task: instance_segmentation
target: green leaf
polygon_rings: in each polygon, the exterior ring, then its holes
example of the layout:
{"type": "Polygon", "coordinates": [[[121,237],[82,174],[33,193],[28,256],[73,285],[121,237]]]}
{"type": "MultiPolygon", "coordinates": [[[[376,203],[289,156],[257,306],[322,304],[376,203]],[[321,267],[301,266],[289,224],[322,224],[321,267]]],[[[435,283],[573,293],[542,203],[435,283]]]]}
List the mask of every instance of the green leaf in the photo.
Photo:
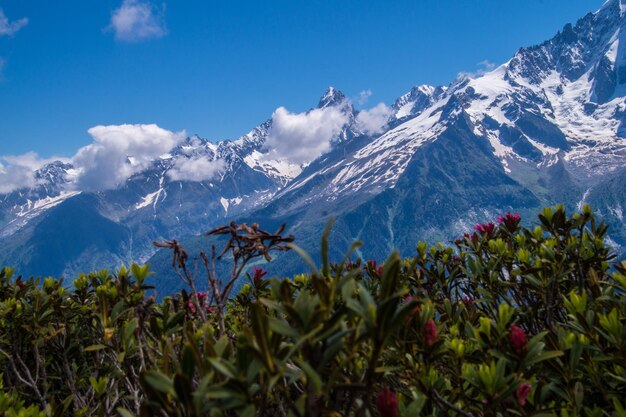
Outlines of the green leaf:
{"type": "Polygon", "coordinates": [[[120,416],[121,417],[136,417],[130,411],[122,407],[119,407],[116,409],[120,416]]]}
{"type": "Polygon", "coordinates": [[[207,358],[212,367],[220,373],[225,376],[232,379],[236,379],[236,371],[233,369],[231,364],[226,362],[222,362],[219,358],[207,358]]]}
{"type": "Polygon", "coordinates": [[[328,251],[329,250],[328,239],[334,222],[334,218],[331,218],[328,222],[323,232],[321,242],[322,273],[322,276],[326,277],[329,276],[330,272],[329,260],[328,251]]]}
{"type": "Polygon", "coordinates": [[[322,383],[321,378],[317,372],[305,361],[298,358],[294,359],[297,366],[301,368],[305,374],[307,378],[308,383],[312,385],[315,393],[319,394],[322,389],[322,383]]]}
{"type": "Polygon", "coordinates": [[[564,353],[561,351],[547,351],[549,352],[544,352],[527,360],[526,363],[527,366],[531,366],[537,363],[547,360],[563,356],[564,353]]]}
{"type": "Polygon", "coordinates": [[[141,374],[142,380],[149,386],[157,392],[166,393],[170,392],[173,386],[172,380],[162,373],[157,371],[147,371],[141,374]]]}
{"type": "Polygon", "coordinates": [[[286,336],[294,338],[298,336],[298,332],[293,328],[289,324],[286,320],[270,317],[269,320],[269,326],[273,332],[286,336]]]}
{"type": "Polygon", "coordinates": [[[88,347],[84,348],[84,352],[90,352],[102,350],[107,348],[107,346],[106,345],[98,344],[93,344],[95,345],[86,346],[88,347]]]}

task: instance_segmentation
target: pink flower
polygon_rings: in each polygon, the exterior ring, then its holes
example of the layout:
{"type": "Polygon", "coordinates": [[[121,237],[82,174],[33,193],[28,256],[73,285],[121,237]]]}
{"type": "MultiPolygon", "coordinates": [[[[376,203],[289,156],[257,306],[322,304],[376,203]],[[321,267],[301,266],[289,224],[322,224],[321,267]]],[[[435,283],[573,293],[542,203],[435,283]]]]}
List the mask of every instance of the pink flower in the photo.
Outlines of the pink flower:
{"type": "Polygon", "coordinates": [[[204,304],[204,301],[207,297],[207,292],[198,292],[196,294],[199,304],[204,304]]]}
{"type": "Polygon", "coordinates": [[[428,348],[432,347],[437,341],[439,337],[437,328],[435,323],[432,319],[427,321],[424,327],[424,337],[425,343],[428,348]]]}
{"type": "Polygon", "coordinates": [[[482,224],[478,224],[475,226],[475,230],[484,236],[492,236],[493,232],[495,228],[495,224],[492,222],[488,222],[490,223],[482,224]]]}
{"type": "Polygon", "coordinates": [[[268,273],[261,268],[254,267],[253,272],[253,276],[254,284],[258,286],[262,282],[262,278],[268,273]]]}
{"type": "Polygon", "coordinates": [[[376,405],[378,413],[380,417],[398,417],[398,402],[396,394],[392,391],[385,387],[380,391],[378,393],[376,397],[376,405]]]}
{"type": "Polygon", "coordinates": [[[209,306],[208,308],[207,306],[207,312],[210,314],[214,314],[216,310],[215,309],[213,306],[209,306]]]}
{"type": "Polygon", "coordinates": [[[188,307],[191,313],[194,314],[196,312],[196,308],[195,305],[192,300],[189,300],[188,303],[188,307]]]}
{"type": "Polygon", "coordinates": [[[522,383],[518,388],[516,394],[517,399],[521,406],[523,407],[526,405],[527,399],[531,391],[531,386],[527,383],[522,383]]]}
{"type": "Polygon", "coordinates": [[[528,347],[528,339],[523,329],[515,324],[511,324],[510,329],[509,336],[509,340],[514,350],[519,357],[525,352],[528,347]]]}
{"type": "Polygon", "coordinates": [[[500,215],[498,218],[498,223],[503,224],[504,224],[507,229],[511,232],[517,230],[518,225],[521,221],[521,217],[518,213],[512,214],[509,212],[504,216],[500,215]]]}

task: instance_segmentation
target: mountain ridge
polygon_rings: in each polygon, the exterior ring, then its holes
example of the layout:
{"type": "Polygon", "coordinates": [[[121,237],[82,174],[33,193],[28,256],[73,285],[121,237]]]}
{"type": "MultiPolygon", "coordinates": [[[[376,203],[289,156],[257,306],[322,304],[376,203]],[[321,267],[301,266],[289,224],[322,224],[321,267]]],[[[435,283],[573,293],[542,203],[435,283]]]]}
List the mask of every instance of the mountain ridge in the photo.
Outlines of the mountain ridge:
{"type": "MultiPolygon", "coordinates": [[[[164,254],[155,254],[150,241],[198,234],[219,223],[235,219],[257,219],[272,225],[286,220],[296,236],[305,235],[302,246],[315,254],[319,232],[332,214],[336,219],[334,248],[343,251],[355,238],[374,243],[360,254],[374,259],[394,248],[408,254],[418,239],[434,240],[449,239],[471,229],[473,223],[484,221],[510,210],[529,214],[543,205],[562,202],[574,209],[583,201],[595,202],[598,212],[605,215],[616,231],[610,235],[619,251],[626,245],[621,207],[626,207],[620,192],[626,159],[626,40],[624,2],[611,0],[595,13],[584,16],[575,25],[567,24],[553,38],[533,47],[520,48],[509,61],[477,77],[460,76],[448,86],[414,86],[379,115],[377,129],[366,129],[363,120],[368,111],[357,110],[342,92],[330,86],[306,116],[328,111],[344,123],[334,132],[327,150],[313,160],[293,163],[276,157],[267,144],[273,141],[277,113],[239,139],[214,143],[196,136],[187,138],[147,169],[135,174],[117,189],[99,192],[94,211],[129,232],[112,246],[126,253],[109,253],[111,263],[149,260],[163,266],[164,254]],[[214,178],[195,181],[177,180],[171,173],[178,161],[222,164],[214,178]]],[[[67,202],[86,194],[66,187],[72,176],[72,166],[61,162],[42,170],[38,187],[6,194],[0,202],[0,239],[23,242],[5,255],[3,262],[33,246],[39,237],[28,224],[46,229],[46,210],[63,211],[67,202]]],[[[80,265],[68,258],[64,269],[49,274],[72,274],[80,265]]],[[[28,259],[18,265],[28,270],[28,259]]]]}

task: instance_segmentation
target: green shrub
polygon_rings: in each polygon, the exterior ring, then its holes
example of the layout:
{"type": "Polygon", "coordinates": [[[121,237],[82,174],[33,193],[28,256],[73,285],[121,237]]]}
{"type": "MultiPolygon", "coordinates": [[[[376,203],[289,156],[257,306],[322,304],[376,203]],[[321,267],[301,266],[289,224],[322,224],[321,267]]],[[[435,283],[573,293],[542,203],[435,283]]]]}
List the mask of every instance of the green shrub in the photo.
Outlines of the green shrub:
{"type": "Polygon", "coordinates": [[[158,301],[146,295],[148,268],[135,265],[112,274],[104,271],[78,277],[70,290],[57,280],[14,279],[10,268],[0,272],[0,370],[7,392],[0,387],[0,410],[7,415],[40,415],[271,416],[494,416],[499,415],[626,416],[626,262],[616,263],[604,240],[607,227],[596,221],[589,208],[568,217],[561,206],[543,210],[534,229],[520,228],[518,216],[508,214],[458,239],[453,246],[418,244],[415,257],[404,259],[394,252],[382,265],[353,258],[354,244],[342,263],[330,264],[327,252],[328,227],[322,238],[322,264],[320,270],[302,253],[312,272],[285,280],[265,279],[262,269],[243,275],[248,259],[269,255],[269,248],[289,250],[288,241],[270,240],[256,228],[241,232],[229,226],[233,237],[225,251],[234,255],[233,275],[222,282],[214,276],[209,255],[204,257],[210,293],[197,292],[180,245],[172,245],[174,266],[191,289],[158,301]],[[230,296],[227,284],[236,279],[249,279],[238,294],[230,296]]]}

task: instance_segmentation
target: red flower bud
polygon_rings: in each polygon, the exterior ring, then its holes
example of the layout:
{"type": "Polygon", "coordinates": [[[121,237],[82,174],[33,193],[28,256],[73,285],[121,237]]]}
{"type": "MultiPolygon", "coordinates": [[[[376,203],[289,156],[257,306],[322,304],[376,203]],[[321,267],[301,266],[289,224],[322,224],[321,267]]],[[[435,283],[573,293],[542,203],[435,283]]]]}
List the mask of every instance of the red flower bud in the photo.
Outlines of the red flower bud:
{"type": "Polygon", "coordinates": [[[437,341],[439,337],[437,328],[435,323],[432,319],[425,323],[424,330],[424,337],[425,343],[428,348],[432,347],[437,341]]]}
{"type": "Polygon", "coordinates": [[[21,279],[18,278],[16,281],[16,285],[21,289],[24,288],[25,284],[23,283],[21,279]]]}
{"type": "Polygon", "coordinates": [[[522,407],[524,407],[527,401],[527,397],[528,397],[531,391],[531,386],[527,383],[522,383],[518,388],[516,394],[517,399],[519,403],[522,407]]]}
{"type": "Polygon", "coordinates": [[[523,355],[528,347],[528,339],[523,329],[515,324],[511,324],[510,329],[509,336],[509,340],[516,354],[519,356],[523,355]]]}
{"type": "Polygon", "coordinates": [[[510,212],[503,216],[501,214],[498,218],[498,222],[505,225],[505,226],[510,232],[514,232],[517,228],[517,227],[521,220],[521,216],[518,213],[512,214],[510,212]]]}
{"type": "Polygon", "coordinates": [[[474,229],[482,235],[485,235],[489,237],[491,237],[495,228],[495,224],[492,222],[488,222],[490,223],[482,224],[477,224],[474,229]]]}
{"type": "Polygon", "coordinates": [[[376,396],[376,405],[378,413],[380,417],[398,417],[398,402],[396,394],[392,391],[387,388],[383,388],[376,396]]]}
{"type": "Polygon", "coordinates": [[[268,273],[261,268],[254,267],[253,272],[254,272],[253,277],[254,282],[257,286],[262,282],[262,278],[268,273]]]}

